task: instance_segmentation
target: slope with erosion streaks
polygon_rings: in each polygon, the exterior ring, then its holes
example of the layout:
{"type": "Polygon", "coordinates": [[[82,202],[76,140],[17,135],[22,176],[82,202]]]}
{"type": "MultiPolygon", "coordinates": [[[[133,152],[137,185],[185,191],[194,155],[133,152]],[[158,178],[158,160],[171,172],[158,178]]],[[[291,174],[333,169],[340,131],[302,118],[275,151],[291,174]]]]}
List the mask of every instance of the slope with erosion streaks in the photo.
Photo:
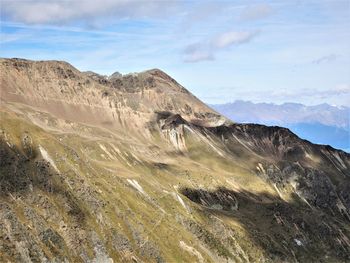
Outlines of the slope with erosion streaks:
{"type": "Polygon", "coordinates": [[[315,145],[300,139],[287,129],[257,125],[233,124],[201,102],[170,77],[158,69],[127,75],[116,74],[111,78],[80,72],[65,62],[49,61],[36,62],[18,59],[0,59],[1,74],[0,199],[0,261],[27,262],[55,261],[84,262],[318,262],[346,262],[350,260],[349,197],[350,155],[326,146],[315,145]]]}

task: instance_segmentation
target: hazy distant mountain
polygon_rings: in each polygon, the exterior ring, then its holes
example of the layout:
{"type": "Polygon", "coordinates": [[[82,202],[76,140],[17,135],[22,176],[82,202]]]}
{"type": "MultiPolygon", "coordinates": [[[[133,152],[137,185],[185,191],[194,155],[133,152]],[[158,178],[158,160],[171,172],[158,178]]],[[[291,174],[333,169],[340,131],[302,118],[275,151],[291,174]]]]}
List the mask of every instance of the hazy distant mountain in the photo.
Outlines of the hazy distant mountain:
{"type": "Polygon", "coordinates": [[[276,125],[286,127],[290,129],[302,138],[309,140],[315,143],[332,145],[333,147],[349,151],[350,150],[349,123],[350,108],[343,106],[332,106],[328,104],[323,104],[312,106],[308,106],[296,103],[286,103],[279,105],[267,103],[253,103],[249,101],[243,101],[239,100],[232,103],[214,105],[210,105],[215,109],[222,114],[238,122],[247,123],[256,123],[268,125],[276,125]]]}
{"type": "Polygon", "coordinates": [[[244,101],[238,100],[232,103],[212,105],[216,110],[238,122],[252,122],[276,125],[281,125],[297,123],[318,123],[329,126],[334,126],[349,129],[349,112],[350,108],[344,106],[338,107],[327,104],[323,104],[312,106],[308,106],[296,103],[285,103],[280,105],[268,103],[253,103],[249,101],[244,101]]]}

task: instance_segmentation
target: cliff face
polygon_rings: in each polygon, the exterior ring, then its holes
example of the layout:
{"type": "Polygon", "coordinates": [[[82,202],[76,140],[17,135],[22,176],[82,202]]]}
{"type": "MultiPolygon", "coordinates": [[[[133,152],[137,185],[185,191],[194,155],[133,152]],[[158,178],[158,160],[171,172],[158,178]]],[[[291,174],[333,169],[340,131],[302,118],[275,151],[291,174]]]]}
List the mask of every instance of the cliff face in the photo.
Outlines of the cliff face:
{"type": "Polygon", "coordinates": [[[18,59],[0,59],[1,90],[0,179],[0,261],[29,262],[239,262],[346,262],[350,260],[350,155],[326,146],[314,145],[297,137],[287,129],[250,124],[235,124],[221,116],[196,98],[167,74],[157,69],[127,75],[115,74],[109,78],[90,72],[82,73],[65,62],[49,61],[36,62],[18,59]]]}

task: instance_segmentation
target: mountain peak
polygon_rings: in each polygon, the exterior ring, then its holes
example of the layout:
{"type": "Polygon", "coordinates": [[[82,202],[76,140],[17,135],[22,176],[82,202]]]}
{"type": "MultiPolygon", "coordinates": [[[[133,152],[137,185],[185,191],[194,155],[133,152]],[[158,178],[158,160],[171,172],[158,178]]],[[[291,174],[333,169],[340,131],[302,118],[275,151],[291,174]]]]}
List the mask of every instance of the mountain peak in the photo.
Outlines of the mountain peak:
{"type": "Polygon", "coordinates": [[[107,78],[110,80],[116,79],[122,77],[123,75],[119,72],[117,71],[113,73],[107,78]]]}
{"type": "Polygon", "coordinates": [[[150,74],[151,76],[163,79],[163,80],[170,81],[178,85],[181,85],[178,82],[166,73],[163,71],[157,68],[153,68],[155,69],[152,69],[144,71],[144,73],[150,74]]]}
{"type": "Polygon", "coordinates": [[[199,100],[164,72],[157,69],[110,79],[92,72],[82,73],[66,63],[52,61],[40,62],[1,59],[0,64],[1,101],[0,114],[0,262],[234,262],[238,261],[261,262],[321,262],[325,259],[332,262],[349,262],[350,182],[350,155],[326,146],[316,145],[301,139],[287,129],[253,124],[226,124],[226,119],[199,100]]]}
{"type": "Polygon", "coordinates": [[[57,60],[37,60],[39,61],[20,58],[0,58],[0,63],[8,65],[12,65],[15,67],[23,67],[36,65],[37,66],[57,67],[60,67],[68,69],[77,70],[76,68],[69,63],[65,61],[57,60]]]}
{"type": "MultiPolygon", "coordinates": [[[[174,114],[179,114],[188,121],[198,122],[210,126],[215,124],[220,119],[225,119],[198,99],[166,73],[158,69],[152,69],[143,72],[123,75],[117,72],[113,73],[110,77],[104,76],[91,71],[81,72],[68,63],[60,61],[36,61],[16,59],[1,59],[0,68],[2,72],[3,90],[3,96],[14,101],[23,101],[36,107],[51,111],[51,107],[56,104],[57,108],[64,108],[64,111],[54,110],[61,116],[70,116],[75,118],[73,108],[79,107],[90,107],[93,115],[98,112],[91,108],[105,107],[109,112],[102,117],[90,118],[86,116],[80,120],[108,123],[118,126],[125,124],[123,120],[115,121],[114,117],[119,111],[130,112],[140,124],[147,122],[148,117],[158,111],[170,111],[174,114]],[[37,103],[44,98],[45,103],[37,103]],[[72,108],[69,112],[66,107],[72,108]],[[26,85],[26,89],[21,88],[26,85]]],[[[124,113],[122,118],[129,118],[124,113]]]]}

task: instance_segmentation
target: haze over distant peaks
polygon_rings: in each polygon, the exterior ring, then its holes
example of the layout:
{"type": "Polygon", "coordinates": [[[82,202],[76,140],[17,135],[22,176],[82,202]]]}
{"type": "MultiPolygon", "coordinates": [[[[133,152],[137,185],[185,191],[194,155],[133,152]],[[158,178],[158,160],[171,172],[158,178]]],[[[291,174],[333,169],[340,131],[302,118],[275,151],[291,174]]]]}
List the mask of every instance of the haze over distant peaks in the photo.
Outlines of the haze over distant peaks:
{"type": "Polygon", "coordinates": [[[285,103],[280,105],[269,103],[255,103],[248,101],[238,100],[232,103],[211,105],[212,107],[222,114],[227,117],[243,123],[256,123],[268,125],[276,125],[286,127],[290,129],[302,138],[309,140],[314,143],[324,144],[328,144],[343,150],[350,151],[350,128],[349,124],[350,114],[350,108],[345,106],[333,106],[325,103],[312,106],[308,106],[298,103],[285,103]]]}
{"type": "Polygon", "coordinates": [[[325,103],[313,106],[309,106],[298,103],[290,103],[290,102],[278,105],[279,104],[265,103],[254,103],[250,101],[238,100],[232,103],[211,105],[216,109],[228,117],[233,118],[238,122],[251,122],[268,124],[273,125],[282,125],[296,123],[318,123],[329,126],[334,126],[347,129],[349,128],[349,112],[350,108],[345,106],[333,106],[325,103]]]}

